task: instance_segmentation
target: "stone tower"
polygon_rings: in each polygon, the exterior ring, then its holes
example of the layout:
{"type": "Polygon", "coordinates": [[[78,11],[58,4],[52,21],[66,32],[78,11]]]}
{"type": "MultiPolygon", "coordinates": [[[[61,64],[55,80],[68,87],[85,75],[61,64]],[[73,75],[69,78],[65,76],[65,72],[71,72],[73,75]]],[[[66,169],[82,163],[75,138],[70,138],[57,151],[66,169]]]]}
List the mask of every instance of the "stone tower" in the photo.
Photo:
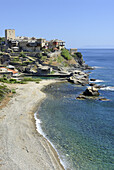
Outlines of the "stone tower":
{"type": "Polygon", "coordinates": [[[15,30],[13,29],[6,29],[5,32],[5,42],[7,45],[7,40],[15,40],[15,30]]]}

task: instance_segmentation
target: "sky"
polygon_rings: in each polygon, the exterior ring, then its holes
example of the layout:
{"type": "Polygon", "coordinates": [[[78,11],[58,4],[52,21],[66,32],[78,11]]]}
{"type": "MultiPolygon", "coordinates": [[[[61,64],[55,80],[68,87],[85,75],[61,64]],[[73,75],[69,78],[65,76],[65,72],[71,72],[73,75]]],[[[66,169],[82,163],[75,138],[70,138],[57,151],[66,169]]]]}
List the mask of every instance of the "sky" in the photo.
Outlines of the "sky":
{"type": "Polygon", "coordinates": [[[48,40],[55,39],[65,40],[67,48],[114,48],[114,0],[55,0],[4,0],[0,0],[0,35],[1,37],[5,36],[4,29],[15,29],[16,36],[23,36],[41,38],[41,37],[48,40]]]}

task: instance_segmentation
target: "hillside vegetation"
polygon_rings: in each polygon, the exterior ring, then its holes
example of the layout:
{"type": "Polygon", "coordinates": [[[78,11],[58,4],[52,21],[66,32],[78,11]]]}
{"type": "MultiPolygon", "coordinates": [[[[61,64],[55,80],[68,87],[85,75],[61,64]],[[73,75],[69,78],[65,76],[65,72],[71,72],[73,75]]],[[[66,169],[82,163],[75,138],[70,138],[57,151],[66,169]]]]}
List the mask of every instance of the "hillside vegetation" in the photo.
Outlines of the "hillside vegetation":
{"type": "Polygon", "coordinates": [[[7,94],[10,92],[12,92],[7,88],[8,87],[4,85],[0,85],[0,103],[1,101],[5,96],[7,94]]]}

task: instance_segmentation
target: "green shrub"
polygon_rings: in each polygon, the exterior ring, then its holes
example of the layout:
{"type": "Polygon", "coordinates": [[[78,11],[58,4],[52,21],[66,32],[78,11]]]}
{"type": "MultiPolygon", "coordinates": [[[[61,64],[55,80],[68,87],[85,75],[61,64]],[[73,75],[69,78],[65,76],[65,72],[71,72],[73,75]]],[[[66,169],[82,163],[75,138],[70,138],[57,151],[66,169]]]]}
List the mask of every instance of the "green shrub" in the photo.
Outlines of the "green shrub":
{"type": "Polygon", "coordinates": [[[37,58],[41,59],[42,57],[42,53],[37,53],[36,56],[37,58]]]}
{"type": "Polygon", "coordinates": [[[65,62],[63,65],[65,66],[63,67],[68,67],[68,63],[65,62]]]}
{"type": "Polygon", "coordinates": [[[4,80],[3,76],[1,79],[0,77],[0,81],[3,82],[4,80]]]}
{"type": "Polygon", "coordinates": [[[9,82],[13,83],[17,83],[17,80],[15,79],[10,79],[9,82]]]}
{"type": "Polygon", "coordinates": [[[42,56],[41,59],[42,61],[46,61],[47,60],[47,56],[42,56]]]}
{"type": "Polygon", "coordinates": [[[77,52],[76,55],[80,58],[82,58],[82,54],[79,52],[77,52]]]}
{"type": "Polygon", "coordinates": [[[20,83],[21,84],[26,84],[26,82],[21,80],[20,83]]]}
{"type": "Polygon", "coordinates": [[[12,89],[11,91],[12,93],[16,93],[15,89],[12,89]]]}
{"type": "Polygon", "coordinates": [[[5,79],[7,77],[5,73],[3,76],[5,79]]]}
{"type": "Polygon", "coordinates": [[[58,56],[57,58],[57,62],[60,63],[61,63],[65,60],[64,59],[62,56],[58,56]]]}
{"type": "Polygon", "coordinates": [[[0,101],[4,98],[6,94],[10,92],[10,89],[6,88],[8,87],[4,85],[0,85],[0,101]]]}
{"type": "Polygon", "coordinates": [[[23,81],[32,81],[32,77],[25,77],[24,76],[23,81]]]}
{"type": "Polygon", "coordinates": [[[34,81],[37,82],[42,80],[39,78],[26,77],[25,77],[24,76],[23,81],[34,81]]]}
{"type": "Polygon", "coordinates": [[[34,81],[41,81],[41,79],[39,78],[34,78],[34,81]]]}
{"type": "Polygon", "coordinates": [[[37,84],[39,84],[39,81],[36,81],[37,84]]]}
{"type": "Polygon", "coordinates": [[[54,74],[55,72],[53,69],[50,74],[54,74]]]}
{"type": "Polygon", "coordinates": [[[22,52],[20,52],[19,57],[21,57],[25,58],[27,56],[22,52]]]}
{"type": "Polygon", "coordinates": [[[62,49],[61,55],[67,60],[71,60],[72,58],[72,57],[67,49],[62,49]]]}
{"type": "Polygon", "coordinates": [[[7,80],[6,76],[5,78],[4,76],[4,80],[7,80]]]}
{"type": "Polygon", "coordinates": [[[82,54],[79,52],[75,53],[73,55],[74,58],[82,58],[82,54]]]}
{"type": "Polygon", "coordinates": [[[2,49],[2,52],[5,52],[5,49],[2,49]]]}

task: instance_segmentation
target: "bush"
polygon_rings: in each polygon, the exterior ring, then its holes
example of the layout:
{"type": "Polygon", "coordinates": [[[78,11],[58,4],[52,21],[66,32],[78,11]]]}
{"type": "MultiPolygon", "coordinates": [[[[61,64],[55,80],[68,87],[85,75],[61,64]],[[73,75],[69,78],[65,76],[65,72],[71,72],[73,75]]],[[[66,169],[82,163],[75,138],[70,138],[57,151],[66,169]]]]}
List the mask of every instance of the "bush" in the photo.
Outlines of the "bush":
{"type": "Polygon", "coordinates": [[[42,80],[39,78],[26,77],[25,77],[24,76],[23,81],[34,81],[37,82],[42,80]]]}
{"type": "Polygon", "coordinates": [[[12,89],[11,91],[12,93],[16,93],[15,89],[12,89]]]}
{"type": "Polygon", "coordinates": [[[39,84],[39,81],[36,81],[37,84],[39,84]]]}
{"type": "Polygon", "coordinates": [[[10,92],[11,91],[7,88],[8,87],[4,85],[0,85],[0,101],[3,99],[6,94],[10,92]]]}
{"type": "Polygon", "coordinates": [[[57,62],[60,63],[61,63],[65,60],[64,59],[62,56],[58,56],[57,58],[57,62]]]}
{"type": "Polygon", "coordinates": [[[0,77],[0,82],[13,84],[18,83],[16,79],[9,79],[9,80],[5,77],[1,78],[0,77]]]}
{"type": "Polygon", "coordinates": [[[55,73],[55,71],[53,69],[50,74],[50,75],[55,73]]]}
{"type": "Polygon", "coordinates": [[[26,84],[26,82],[21,80],[19,83],[22,84],[26,84]]]}
{"type": "Polygon", "coordinates": [[[23,81],[32,81],[33,80],[32,77],[25,77],[24,76],[23,81]]]}
{"type": "Polygon", "coordinates": [[[22,52],[20,52],[19,57],[21,57],[25,58],[27,56],[22,52]]]}
{"type": "Polygon", "coordinates": [[[41,59],[42,61],[46,61],[47,60],[47,56],[42,56],[41,59]]]}
{"type": "Polygon", "coordinates": [[[61,55],[67,60],[71,60],[72,58],[72,56],[70,55],[68,50],[66,49],[62,49],[61,55]]]}
{"type": "Polygon", "coordinates": [[[3,82],[4,80],[3,76],[1,79],[0,77],[0,81],[3,82]]]}
{"type": "Polygon", "coordinates": [[[5,52],[5,49],[2,49],[2,52],[5,52]]]}
{"type": "Polygon", "coordinates": [[[15,79],[10,79],[9,82],[13,84],[18,82],[17,81],[16,79],[15,79]]]}
{"type": "Polygon", "coordinates": [[[6,78],[7,77],[5,73],[3,76],[3,78],[6,78]]]}
{"type": "Polygon", "coordinates": [[[41,59],[42,57],[42,53],[37,53],[36,56],[37,58],[41,59]]]}
{"type": "Polygon", "coordinates": [[[82,58],[82,54],[79,52],[75,53],[74,53],[73,57],[75,58],[79,57],[77,58],[82,58]]]}

